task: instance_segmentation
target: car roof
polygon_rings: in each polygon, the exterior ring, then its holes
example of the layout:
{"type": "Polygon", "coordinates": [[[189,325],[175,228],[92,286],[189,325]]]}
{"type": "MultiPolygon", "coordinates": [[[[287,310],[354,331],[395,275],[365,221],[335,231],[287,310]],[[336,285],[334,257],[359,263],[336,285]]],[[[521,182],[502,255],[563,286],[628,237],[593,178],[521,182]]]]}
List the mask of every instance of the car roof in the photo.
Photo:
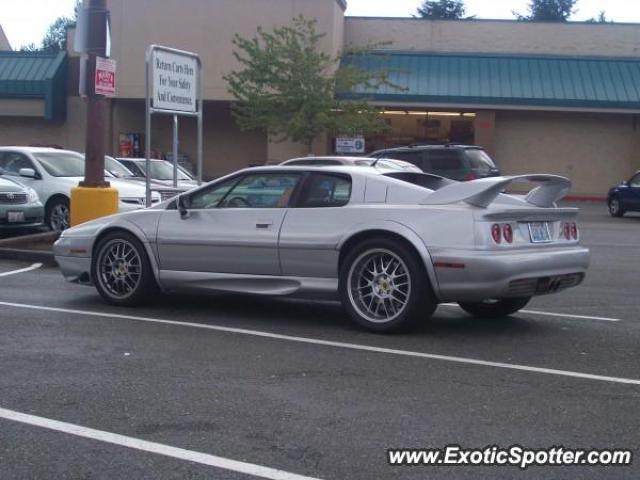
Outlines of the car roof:
{"type": "MultiPolygon", "coordinates": [[[[121,160],[139,162],[146,162],[146,158],[141,158],[121,157],[115,157],[116,160],[121,160]]],[[[154,161],[160,161],[164,162],[169,160],[162,159],[152,158],[149,160],[154,161]]]]}
{"type": "Polygon", "coordinates": [[[374,167],[345,165],[325,166],[303,165],[268,165],[264,166],[249,167],[233,173],[266,172],[306,172],[311,171],[323,173],[346,173],[351,175],[378,176],[384,175],[388,171],[382,171],[374,167]]]}
{"type": "Polygon", "coordinates": [[[10,150],[15,151],[19,151],[31,153],[46,153],[50,152],[65,153],[80,153],[75,151],[70,150],[60,149],[49,147],[43,147],[21,146],[0,146],[0,151],[5,151],[10,150]]]}
{"type": "Polygon", "coordinates": [[[296,161],[321,160],[330,160],[343,161],[346,163],[355,163],[359,161],[369,161],[373,162],[377,159],[369,157],[364,156],[360,157],[354,156],[311,156],[309,157],[299,157],[286,160],[284,163],[296,161]]]}
{"type": "Polygon", "coordinates": [[[478,145],[458,144],[412,144],[414,145],[401,146],[386,148],[378,150],[374,153],[384,152],[403,151],[417,150],[428,149],[479,149],[484,150],[484,148],[478,145]]]}

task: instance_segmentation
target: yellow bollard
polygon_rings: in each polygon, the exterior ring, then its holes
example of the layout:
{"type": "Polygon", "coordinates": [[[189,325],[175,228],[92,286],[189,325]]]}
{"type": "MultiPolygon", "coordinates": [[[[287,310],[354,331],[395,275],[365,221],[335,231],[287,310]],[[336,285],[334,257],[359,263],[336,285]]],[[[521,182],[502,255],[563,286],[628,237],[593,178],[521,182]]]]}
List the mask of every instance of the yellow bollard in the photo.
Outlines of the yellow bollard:
{"type": "Polygon", "coordinates": [[[76,187],[71,190],[70,213],[70,225],[74,226],[98,218],[113,214],[118,213],[118,190],[110,187],[104,188],[76,187]]]}

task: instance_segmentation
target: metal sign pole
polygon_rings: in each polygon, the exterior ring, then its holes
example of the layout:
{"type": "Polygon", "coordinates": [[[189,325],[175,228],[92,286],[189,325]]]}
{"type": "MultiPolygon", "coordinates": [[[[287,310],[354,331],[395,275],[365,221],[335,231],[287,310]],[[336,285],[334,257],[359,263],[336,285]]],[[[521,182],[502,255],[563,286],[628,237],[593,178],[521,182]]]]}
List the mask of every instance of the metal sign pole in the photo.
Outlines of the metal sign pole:
{"type": "Polygon", "coordinates": [[[145,118],[145,169],[146,177],[145,181],[146,187],[146,207],[150,207],[152,203],[150,170],[151,164],[150,156],[151,144],[151,110],[150,73],[152,57],[154,47],[150,46],[147,50],[146,54],[145,77],[145,95],[146,99],[145,118]]]}
{"type": "Polygon", "coordinates": [[[178,115],[174,115],[173,118],[173,180],[173,187],[177,189],[178,183],[178,144],[179,140],[178,129],[178,115]]]}
{"type": "Polygon", "coordinates": [[[198,57],[197,59],[200,72],[198,79],[198,115],[197,122],[198,120],[197,145],[197,181],[198,185],[202,185],[203,169],[203,114],[204,116],[203,107],[203,94],[202,69],[200,58],[198,57]]]}

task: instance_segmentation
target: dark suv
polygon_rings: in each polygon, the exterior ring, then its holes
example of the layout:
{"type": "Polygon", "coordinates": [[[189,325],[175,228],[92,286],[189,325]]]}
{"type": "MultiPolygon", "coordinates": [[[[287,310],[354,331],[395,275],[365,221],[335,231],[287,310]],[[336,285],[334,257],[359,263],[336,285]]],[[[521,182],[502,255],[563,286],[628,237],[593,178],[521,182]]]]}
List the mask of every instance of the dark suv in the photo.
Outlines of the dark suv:
{"type": "Polygon", "coordinates": [[[417,166],[425,172],[460,181],[465,181],[488,177],[500,176],[500,172],[491,158],[481,147],[476,146],[447,144],[448,145],[424,145],[393,148],[376,151],[369,155],[370,157],[396,159],[412,163],[417,166]]]}

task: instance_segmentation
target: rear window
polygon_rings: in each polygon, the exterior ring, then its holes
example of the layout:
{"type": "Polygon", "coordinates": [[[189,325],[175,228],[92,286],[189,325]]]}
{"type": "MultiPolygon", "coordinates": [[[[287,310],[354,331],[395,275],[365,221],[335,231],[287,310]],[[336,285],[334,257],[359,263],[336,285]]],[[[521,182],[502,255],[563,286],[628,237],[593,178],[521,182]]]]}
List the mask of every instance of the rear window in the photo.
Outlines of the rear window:
{"type": "Polygon", "coordinates": [[[414,172],[390,172],[392,173],[385,174],[385,176],[397,179],[418,186],[432,190],[437,190],[449,184],[456,183],[451,180],[434,175],[414,172]]]}
{"type": "Polygon", "coordinates": [[[421,151],[388,151],[383,154],[385,158],[405,161],[422,168],[422,163],[423,155],[421,151]]]}

